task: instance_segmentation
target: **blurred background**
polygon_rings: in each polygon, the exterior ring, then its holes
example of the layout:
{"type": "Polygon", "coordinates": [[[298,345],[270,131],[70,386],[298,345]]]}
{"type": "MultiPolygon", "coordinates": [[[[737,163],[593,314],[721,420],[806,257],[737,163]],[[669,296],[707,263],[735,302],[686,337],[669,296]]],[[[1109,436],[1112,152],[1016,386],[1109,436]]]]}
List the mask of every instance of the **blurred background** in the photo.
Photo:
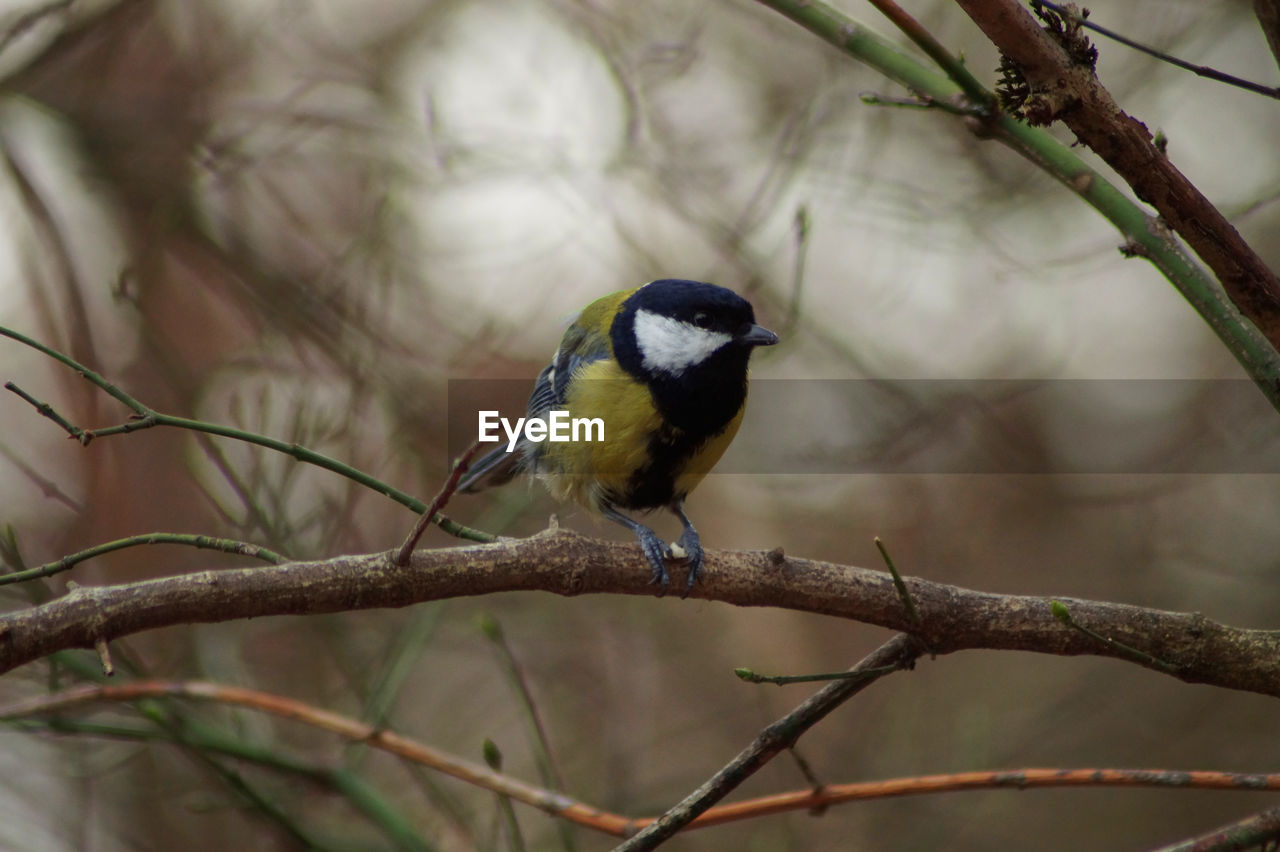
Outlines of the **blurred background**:
{"type": "MultiPolygon", "coordinates": [[[[755,3],[339,0],[308,2],[11,1],[0,4],[0,321],[88,363],[152,407],[304,443],[428,499],[446,473],[450,381],[534,378],[575,312],[596,296],[665,276],[711,280],[744,293],[784,342],[752,359],[757,380],[821,380],[807,410],[755,400],[743,438],[808,458],[804,470],[713,474],[689,503],[709,548],[784,548],[790,554],[880,568],[872,537],[883,537],[904,573],[995,592],[1091,597],[1201,613],[1236,626],[1273,627],[1280,595],[1280,480],[1263,472],[1080,471],[1054,449],[1069,431],[1133,419],[1169,425],[1178,442],[1229,429],[1205,380],[1126,405],[1123,379],[1242,379],[1234,360],[1155,268],[1120,256],[1111,226],[1035,168],[941,114],[862,102],[905,92],[755,3]],[[820,472],[825,452],[890,442],[902,421],[822,407],[822,389],[857,380],[1111,380],[1095,405],[1019,407],[1007,432],[977,433],[974,450],[1039,454],[1029,470],[951,463],[914,472],[820,472]]],[[[890,635],[836,619],[702,602],[522,594],[373,612],[171,628],[112,644],[124,668],[153,677],[208,679],[275,692],[385,724],[474,761],[489,737],[512,774],[537,783],[536,746],[503,652],[477,625],[496,619],[536,701],[566,792],[603,808],[650,816],[677,801],[814,689],[744,685],[733,666],[786,675],[845,668],[890,635]]],[[[1181,683],[1117,661],[971,651],[879,682],[804,737],[798,749],[824,783],[1023,766],[1118,766],[1275,771],[1280,760],[1274,700],[1181,683]]],[[[9,393],[0,404],[0,508],[31,566],[100,542],[152,531],[206,533],[253,541],[299,559],[392,548],[415,521],[408,510],[332,475],[238,443],[157,429],[80,446],[9,393]]],[[[257,849],[394,847],[384,830],[339,792],[286,773],[221,759],[243,788],[175,744],[8,731],[3,734],[0,846],[16,849],[257,849]],[[245,804],[247,788],[278,811],[245,804]]],[[[1260,794],[1069,790],[973,793],[855,804],[695,832],[672,842],[677,849],[1127,849],[1169,842],[1274,803],[1260,794]]],[[[1099,75],[1128,111],[1169,136],[1169,154],[1274,266],[1280,263],[1280,112],[1273,104],[1103,41],[1099,75]]],[[[511,849],[494,796],[262,715],[182,705],[170,709],[275,754],[351,768],[439,849],[511,849]]],[[[1103,1],[1092,19],[1193,61],[1266,83],[1278,72],[1247,2],[1103,1]]],[[[85,428],[122,422],[126,411],[66,369],[13,341],[0,341],[2,374],[85,428]]],[[[77,583],[112,583],[248,561],[162,545],[114,553],[36,587],[2,587],[9,609],[77,583]]],[[[518,487],[453,501],[452,517],[498,534],[541,530],[557,507],[537,490],[518,487]]],[[[984,80],[994,83],[995,51],[950,3],[920,2],[908,7],[984,80]]],[[[527,848],[609,849],[613,840],[574,828],[567,842],[550,817],[516,806],[527,848]]],[[[38,662],[0,680],[4,702],[74,682],[74,671],[38,662]]],[[[782,755],[740,791],[752,795],[808,786],[794,762],[782,755]]],[[[101,708],[74,719],[139,727],[147,720],[130,708],[101,708]]],[[[624,532],[562,507],[561,522],[589,534],[626,539],[624,532]]],[[[901,42],[869,7],[845,1],[841,8],[901,42]]],[[[423,547],[455,543],[432,529],[423,547]]]]}

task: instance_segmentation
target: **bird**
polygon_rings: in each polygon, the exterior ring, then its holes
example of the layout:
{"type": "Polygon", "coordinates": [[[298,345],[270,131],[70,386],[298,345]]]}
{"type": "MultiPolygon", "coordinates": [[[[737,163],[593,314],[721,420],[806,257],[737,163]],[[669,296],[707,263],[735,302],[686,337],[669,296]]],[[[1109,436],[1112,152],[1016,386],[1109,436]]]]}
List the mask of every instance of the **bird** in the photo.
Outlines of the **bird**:
{"type": "Polygon", "coordinates": [[[661,596],[670,586],[665,560],[677,556],[650,528],[624,512],[672,511],[684,527],[677,543],[687,561],[686,597],[702,572],[704,553],[697,531],[684,509],[685,499],[725,452],[740,427],[748,393],[748,359],[755,347],[776,345],[778,335],[756,323],[752,304],[731,290],[706,282],[663,278],[600,298],[585,307],[565,332],[552,361],[538,375],[527,405],[526,422],[547,420],[565,411],[572,420],[602,421],[603,435],[582,434],[572,441],[530,440],[530,431],[479,458],[459,480],[458,491],[473,492],[508,481],[521,472],[535,476],[561,501],[571,500],[635,533],[661,596]]]}

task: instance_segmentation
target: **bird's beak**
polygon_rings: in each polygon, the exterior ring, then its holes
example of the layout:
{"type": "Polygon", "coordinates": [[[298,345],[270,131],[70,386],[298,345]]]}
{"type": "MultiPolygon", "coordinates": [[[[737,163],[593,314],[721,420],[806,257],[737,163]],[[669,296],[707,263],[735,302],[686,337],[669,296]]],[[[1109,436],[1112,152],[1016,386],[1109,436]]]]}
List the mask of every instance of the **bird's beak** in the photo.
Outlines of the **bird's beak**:
{"type": "Polygon", "coordinates": [[[778,336],[773,332],[758,325],[753,324],[745,333],[738,338],[738,342],[748,346],[764,346],[773,345],[778,342],[778,336]]]}

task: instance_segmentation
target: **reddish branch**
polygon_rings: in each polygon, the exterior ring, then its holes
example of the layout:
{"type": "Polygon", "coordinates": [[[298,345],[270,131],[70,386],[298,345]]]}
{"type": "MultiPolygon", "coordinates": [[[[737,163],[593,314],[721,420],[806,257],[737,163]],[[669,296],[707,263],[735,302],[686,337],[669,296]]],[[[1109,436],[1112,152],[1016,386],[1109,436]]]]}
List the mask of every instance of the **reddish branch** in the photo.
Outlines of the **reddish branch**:
{"type": "MultiPolygon", "coordinates": [[[[98,702],[130,702],[150,698],[178,697],[246,707],[311,726],[428,767],[481,788],[488,789],[577,824],[619,837],[654,822],[648,818],[634,818],[597,808],[554,791],[542,789],[396,733],[294,699],[250,689],[204,682],[180,681],[142,681],[119,685],[86,685],[0,707],[0,719],[13,720],[63,713],[98,702]]],[[[1251,774],[1209,771],[1174,771],[1159,769],[1061,769],[1029,768],[919,776],[867,782],[824,785],[817,789],[778,793],[711,808],[688,826],[704,827],[784,812],[819,808],[851,801],[978,789],[1072,787],[1143,787],[1250,791],[1280,790],[1280,774],[1251,774]]],[[[1269,819],[1265,826],[1275,826],[1275,810],[1251,819],[1250,824],[1269,819]]]]}
{"type": "MultiPolygon", "coordinates": [[[[547,591],[565,595],[605,593],[653,596],[647,565],[634,545],[596,541],[568,531],[551,530],[528,539],[416,552],[407,566],[394,566],[392,553],[337,557],[314,562],[211,571],[106,587],[79,586],[60,599],[0,617],[0,673],[62,649],[94,647],[94,643],[160,627],[255,617],[405,606],[426,601],[506,591],[547,591]]],[[[1118,604],[1061,598],[1074,623],[1110,641],[1102,641],[1055,619],[1049,598],[992,594],[911,578],[906,581],[922,622],[913,624],[888,574],[843,565],[792,558],[773,552],[709,552],[704,583],[692,595],[742,606],[769,606],[832,615],[917,634],[937,654],[976,648],[1022,650],[1061,655],[1098,655],[1125,659],[1187,681],[1280,696],[1280,633],[1228,627],[1194,613],[1176,613],[1118,604]]]]}
{"type": "Polygon", "coordinates": [[[1030,113],[1036,124],[1061,120],[1079,139],[1112,167],[1132,187],[1138,198],[1151,204],[1213,271],[1237,307],[1276,345],[1280,349],[1280,281],[1219,211],[1192,184],[1156,146],[1146,125],[1122,111],[1088,64],[1073,61],[1067,50],[1049,35],[1018,0],[956,0],[959,5],[1024,76],[1035,100],[1030,113]]]}

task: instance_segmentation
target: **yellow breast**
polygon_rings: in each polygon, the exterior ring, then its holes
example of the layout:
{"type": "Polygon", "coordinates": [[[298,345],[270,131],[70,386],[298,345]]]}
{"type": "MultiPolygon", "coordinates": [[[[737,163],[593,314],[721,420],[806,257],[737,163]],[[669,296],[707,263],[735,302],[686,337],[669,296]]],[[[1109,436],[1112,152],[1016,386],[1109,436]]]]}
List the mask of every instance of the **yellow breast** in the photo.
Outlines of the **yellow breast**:
{"type": "MultiPolygon", "coordinates": [[[[571,418],[599,418],[604,424],[604,440],[555,443],[544,446],[538,475],[557,498],[574,500],[595,511],[606,498],[626,508],[635,483],[632,476],[650,466],[652,441],[665,427],[648,388],[623,371],[615,361],[608,359],[587,364],[574,378],[567,392],[567,409],[571,418]]],[[[673,472],[661,474],[673,478],[672,495],[680,498],[689,493],[719,460],[735,436],[742,418],[741,409],[720,433],[707,439],[673,472]]],[[[665,438],[679,437],[666,426],[665,438]]]]}

